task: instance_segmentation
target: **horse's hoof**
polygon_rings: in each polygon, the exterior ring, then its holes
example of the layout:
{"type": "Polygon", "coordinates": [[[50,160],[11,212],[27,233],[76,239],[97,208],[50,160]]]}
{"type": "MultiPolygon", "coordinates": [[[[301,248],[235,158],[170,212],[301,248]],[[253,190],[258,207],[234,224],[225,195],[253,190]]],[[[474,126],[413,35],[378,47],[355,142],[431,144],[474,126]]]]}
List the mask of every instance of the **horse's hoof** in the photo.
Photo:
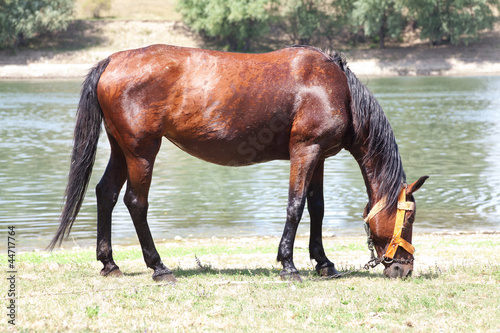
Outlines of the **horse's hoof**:
{"type": "Polygon", "coordinates": [[[152,277],[154,281],[159,282],[163,282],[176,283],[177,281],[173,273],[169,271],[165,272],[159,272],[157,273],[155,272],[152,277]]]}
{"type": "Polygon", "coordinates": [[[319,276],[326,277],[339,277],[342,275],[334,268],[336,267],[332,264],[328,264],[320,266],[319,263],[316,267],[316,270],[319,276]]]}
{"type": "Polygon", "coordinates": [[[341,274],[333,267],[327,267],[319,270],[318,274],[323,277],[340,278],[341,276],[341,274]]]}
{"type": "Polygon", "coordinates": [[[334,268],[336,267],[323,267],[318,270],[317,271],[319,276],[329,277],[333,277],[336,278],[341,276],[341,274],[334,268]]]}
{"type": "Polygon", "coordinates": [[[300,278],[300,274],[298,272],[292,273],[288,272],[283,270],[283,271],[280,272],[280,276],[282,281],[286,281],[297,282],[302,283],[303,282],[301,276],[300,278]]]}
{"type": "Polygon", "coordinates": [[[102,269],[100,273],[101,276],[108,277],[122,277],[123,275],[123,274],[119,268],[117,267],[111,270],[108,270],[102,269]]]}

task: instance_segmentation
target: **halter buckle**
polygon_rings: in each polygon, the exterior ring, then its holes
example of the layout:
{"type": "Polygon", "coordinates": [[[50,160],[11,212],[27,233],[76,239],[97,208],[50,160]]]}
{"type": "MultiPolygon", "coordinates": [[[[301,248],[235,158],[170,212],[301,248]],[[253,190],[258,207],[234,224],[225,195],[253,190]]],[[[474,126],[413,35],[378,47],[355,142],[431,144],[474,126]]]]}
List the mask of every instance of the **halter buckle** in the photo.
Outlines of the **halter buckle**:
{"type": "Polygon", "coordinates": [[[411,211],[415,209],[415,205],[414,202],[406,201],[407,202],[398,201],[397,208],[398,209],[407,211],[411,211]]]}

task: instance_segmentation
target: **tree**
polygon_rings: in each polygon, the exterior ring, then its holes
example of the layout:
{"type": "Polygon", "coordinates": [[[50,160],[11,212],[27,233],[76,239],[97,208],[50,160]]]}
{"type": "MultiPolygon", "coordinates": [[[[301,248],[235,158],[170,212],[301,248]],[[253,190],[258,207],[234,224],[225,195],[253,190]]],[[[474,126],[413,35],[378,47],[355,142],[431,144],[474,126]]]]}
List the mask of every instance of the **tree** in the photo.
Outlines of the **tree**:
{"type": "Polygon", "coordinates": [[[275,10],[277,14],[275,18],[281,28],[289,38],[293,44],[298,44],[305,45],[309,44],[312,37],[325,24],[328,19],[328,15],[318,7],[326,1],[310,0],[281,0],[275,10]]]}
{"type": "Polygon", "coordinates": [[[486,29],[491,29],[496,18],[492,11],[492,7],[499,6],[499,0],[415,0],[409,1],[409,7],[416,19],[418,27],[421,27],[421,37],[430,39],[431,44],[436,45],[445,42],[450,42],[455,45],[463,42],[467,44],[472,40],[477,39],[479,31],[486,29]]]}
{"type": "Polygon", "coordinates": [[[74,0],[39,0],[35,1],[27,0],[0,0],[0,47],[17,47],[22,44],[28,39],[30,39],[42,33],[59,31],[67,28],[68,22],[72,14],[74,5],[74,0]]]}
{"type": "Polygon", "coordinates": [[[354,2],[354,6],[352,14],[353,21],[359,26],[363,27],[365,35],[371,37],[377,37],[379,42],[379,48],[385,48],[385,40],[387,36],[394,38],[399,37],[403,29],[405,23],[405,19],[403,15],[403,0],[358,0],[354,2]]]}
{"type": "Polygon", "coordinates": [[[268,30],[268,20],[270,16],[267,9],[272,0],[179,0],[177,9],[181,14],[185,23],[192,29],[208,37],[216,38],[227,49],[232,50],[249,51],[251,46],[251,40],[261,36],[268,30]]]}

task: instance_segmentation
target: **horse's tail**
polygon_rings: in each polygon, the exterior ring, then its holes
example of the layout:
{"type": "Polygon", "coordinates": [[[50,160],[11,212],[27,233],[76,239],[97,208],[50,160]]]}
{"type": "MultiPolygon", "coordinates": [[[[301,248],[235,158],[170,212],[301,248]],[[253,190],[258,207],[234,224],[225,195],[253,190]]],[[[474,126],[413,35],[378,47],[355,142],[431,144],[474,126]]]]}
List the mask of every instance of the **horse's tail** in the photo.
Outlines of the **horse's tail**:
{"type": "Polygon", "coordinates": [[[61,244],[64,237],[68,235],[75,219],[82,205],[91,176],[101,129],[102,117],[102,112],[97,95],[97,85],[100,78],[109,63],[110,59],[107,58],[96,65],[88,74],[82,86],[81,95],[77,111],[76,122],[74,133],[74,143],[72,153],[71,163],[65,195],[65,204],[60,219],[60,225],[55,235],[47,248],[51,250],[57,245],[61,244]]]}

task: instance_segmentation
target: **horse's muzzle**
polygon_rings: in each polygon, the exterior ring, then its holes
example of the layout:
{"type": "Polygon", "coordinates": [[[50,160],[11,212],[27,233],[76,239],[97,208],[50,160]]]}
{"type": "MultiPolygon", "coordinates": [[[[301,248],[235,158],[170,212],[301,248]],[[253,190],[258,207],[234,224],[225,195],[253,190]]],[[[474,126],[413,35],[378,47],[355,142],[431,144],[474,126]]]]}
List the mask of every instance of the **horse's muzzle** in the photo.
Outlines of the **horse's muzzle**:
{"type": "Polygon", "coordinates": [[[411,264],[406,264],[392,263],[391,265],[387,266],[384,270],[384,274],[386,277],[393,278],[401,278],[410,277],[412,273],[413,269],[413,265],[411,264]]]}

